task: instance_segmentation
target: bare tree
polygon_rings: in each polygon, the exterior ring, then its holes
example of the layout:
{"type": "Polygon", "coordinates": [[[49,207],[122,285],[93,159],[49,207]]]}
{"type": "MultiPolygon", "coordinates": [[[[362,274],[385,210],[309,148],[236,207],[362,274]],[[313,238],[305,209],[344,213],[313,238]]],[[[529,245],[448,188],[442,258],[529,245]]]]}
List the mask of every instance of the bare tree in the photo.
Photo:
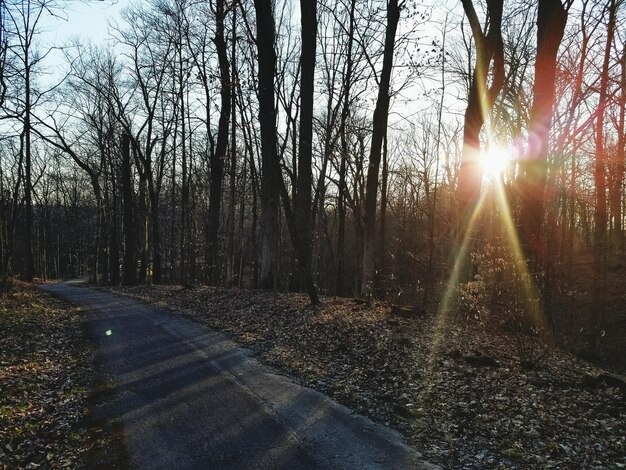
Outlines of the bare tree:
{"type": "Polygon", "coordinates": [[[458,208],[457,223],[457,245],[461,241],[481,190],[482,178],[482,170],[479,163],[480,143],[480,132],[504,84],[504,55],[501,29],[502,25],[503,0],[487,0],[487,14],[484,31],[481,25],[473,4],[471,0],[463,0],[462,4],[471,29],[475,47],[475,61],[471,78],[467,105],[464,116],[463,145],[456,192],[458,208]],[[493,77],[488,81],[490,69],[493,77]]]}
{"type": "Polygon", "coordinates": [[[367,186],[365,200],[364,225],[364,243],[362,269],[361,296],[370,296],[373,291],[373,286],[376,269],[376,206],[378,186],[378,177],[383,141],[386,134],[390,96],[390,86],[397,26],[404,3],[400,3],[396,0],[390,0],[387,5],[387,27],[385,37],[383,64],[380,80],[376,105],[373,118],[372,138],[367,177],[367,186]]]}
{"type": "Polygon", "coordinates": [[[533,88],[533,101],[530,115],[528,153],[520,164],[524,176],[521,206],[521,230],[527,252],[536,262],[541,251],[541,231],[544,215],[544,195],[549,147],[549,139],[555,96],[555,81],[557,65],[557,54],[563,35],[567,19],[567,11],[560,0],[541,0],[538,5],[537,28],[537,55],[535,61],[535,78],[533,88]]]}
{"type": "Polygon", "coordinates": [[[301,90],[300,95],[301,107],[298,154],[298,169],[297,190],[295,204],[296,219],[295,223],[298,229],[298,255],[299,263],[305,279],[306,287],[313,304],[318,303],[317,293],[313,281],[311,270],[311,235],[312,173],[314,86],[317,32],[317,2],[312,2],[308,0],[301,0],[300,4],[301,12],[302,49],[300,60],[301,76],[301,90]]]}
{"type": "Polygon", "coordinates": [[[595,200],[596,204],[594,220],[595,227],[594,236],[594,273],[593,292],[594,310],[592,315],[591,342],[590,349],[595,351],[598,330],[602,325],[604,318],[607,271],[607,238],[606,233],[608,220],[606,186],[606,162],[604,126],[605,114],[608,97],[609,67],[616,20],[617,0],[609,0],[608,6],[609,16],[606,41],[602,66],[596,125],[594,180],[595,184],[595,200]]]}
{"type": "MultiPolygon", "coordinates": [[[[22,129],[20,138],[23,142],[21,149],[24,155],[24,173],[26,244],[26,259],[24,277],[28,280],[32,280],[35,273],[32,242],[33,238],[33,210],[32,195],[33,191],[32,162],[32,125],[31,120],[34,106],[39,99],[33,96],[34,81],[37,68],[47,54],[41,54],[36,50],[35,41],[42,16],[55,6],[53,0],[21,1],[14,0],[7,4],[3,4],[1,9],[3,13],[3,33],[4,50],[2,59],[3,63],[3,77],[6,73],[5,66],[7,53],[13,57],[12,65],[16,69],[10,73],[15,78],[19,78],[21,85],[13,99],[13,108],[11,112],[15,118],[21,121],[22,129]]],[[[6,85],[3,78],[2,86],[2,96],[6,95],[6,85]]]]}
{"type": "Polygon", "coordinates": [[[276,69],[276,55],[274,47],[275,33],[275,27],[272,4],[272,0],[255,0],[256,22],[256,40],[258,55],[258,89],[262,163],[261,176],[261,262],[260,286],[266,289],[270,289],[274,287],[278,266],[278,221],[279,199],[279,183],[277,179],[280,175],[280,170],[277,152],[276,119],[274,92],[274,77],[276,69]]]}
{"type": "Polygon", "coordinates": [[[231,111],[232,87],[229,62],[224,30],[224,21],[227,11],[224,0],[217,0],[214,11],[216,28],[214,41],[216,48],[219,66],[220,86],[220,97],[221,101],[215,152],[210,155],[211,173],[208,218],[208,245],[207,249],[209,254],[208,267],[208,276],[211,281],[216,282],[218,273],[218,239],[220,220],[220,212],[225,161],[228,147],[229,131],[229,122],[231,111]]]}

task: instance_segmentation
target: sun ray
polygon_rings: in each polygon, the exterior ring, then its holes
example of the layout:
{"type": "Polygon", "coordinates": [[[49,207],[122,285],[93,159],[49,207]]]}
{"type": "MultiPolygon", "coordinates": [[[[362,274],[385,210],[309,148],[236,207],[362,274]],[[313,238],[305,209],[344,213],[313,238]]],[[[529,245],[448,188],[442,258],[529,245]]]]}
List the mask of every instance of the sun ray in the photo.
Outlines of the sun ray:
{"type": "Polygon", "coordinates": [[[422,403],[426,406],[430,400],[432,391],[436,380],[437,364],[447,340],[450,323],[450,319],[462,271],[466,266],[475,226],[482,211],[486,193],[483,190],[467,223],[459,249],[455,255],[453,268],[449,277],[438,308],[431,346],[429,350],[425,374],[426,385],[420,394],[422,403]]]}
{"type": "Polygon", "coordinates": [[[530,319],[535,327],[545,335],[549,333],[544,315],[539,300],[540,297],[538,289],[529,270],[519,238],[518,232],[515,226],[506,194],[502,183],[499,179],[495,184],[496,198],[496,202],[498,206],[507,237],[508,247],[513,259],[515,269],[521,274],[523,294],[525,310],[530,319]]]}
{"type": "MultiPolygon", "coordinates": [[[[453,311],[463,270],[467,265],[476,226],[483,211],[486,198],[490,191],[494,194],[499,215],[505,234],[506,247],[509,251],[513,260],[514,268],[520,273],[522,294],[524,301],[525,312],[534,326],[545,334],[549,334],[544,315],[539,300],[539,292],[527,265],[521,244],[501,178],[494,178],[494,184],[490,190],[484,189],[469,218],[459,247],[454,259],[454,263],[439,305],[425,374],[426,384],[421,393],[422,404],[428,407],[437,379],[438,362],[442,355],[448,338],[451,325],[450,316],[453,311]]],[[[511,161],[507,158],[507,165],[511,161]]]]}

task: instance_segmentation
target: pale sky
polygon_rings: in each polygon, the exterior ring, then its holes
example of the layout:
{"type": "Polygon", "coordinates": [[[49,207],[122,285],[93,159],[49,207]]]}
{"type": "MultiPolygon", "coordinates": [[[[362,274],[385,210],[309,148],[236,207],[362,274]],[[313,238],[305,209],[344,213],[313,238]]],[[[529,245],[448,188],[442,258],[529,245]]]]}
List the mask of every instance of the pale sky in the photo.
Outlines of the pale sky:
{"type": "MultiPolygon", "coordinates": [[[[71,43],[74,38],[78,38],[82,42],[90,41],[97,45],[102,45],[107,39],[108,23],[119,19],[121,10],[128,6],[132,1],[139,2],[143,0],[58,0],[65,5],[64,10],[59,12],[57,18],[45,12],[41,20],[41,34],[39,38],[42,53],[46,51],[51,47],[59,47],[71,43]]],[[[404,96],[416,96],[416,99],[411,99],[407,102],[402,99],[398,99],[393,106],[390,122],[402,121],[427,107],[432,107],[432,100],[418,99],[421,85],[417,83],[405,91],[404,96]]],[[[52,51],[46,59],[47,79],[54,83],[66,74],[67,64],[61,51],[52,51]]],[[[436,18],[444,9],[444,5],[447,1],[426,0],[421,4],[425,11],[430,11],[436,18]],[[432,9],[426,7],[429,3],[432,9]]],[[[431,39],[428,36],[433,34],[432,26],[426,25],[419,26],[421,33],[426,36],[423,40],[429,43],[431,39]]],[[[426,86],[421,78],[420,82],[422,87],[426,86]]],[[[436,32],[435,37],[441,34],[436,32]]]]}
{"type": "Polygon", "coordinates": [[[42,26],[45,30],[42,39],[49,45],[57,46],[66,43],[74,37],[87,38],[96,42],[104,40],[107,33],[108,20],[118,18],[121,10],[129,4],[129,0],[72,0],[63,2],[67,5],[57,18],[46,13],[42,20],[42,26]]]}
{"type": "Polygon", "coordinates": [[[48,53],[44,66],[46,73],[40,79],[42,84],[56,84],[67,72],[67,63],[63,53],[60,49],[49,50],[53,48],[58,48],[68,45],[76,38],[83,42],[92,41],[96,44],[101,44],[107,39],[107,30],[109,21],[119,18],[120,11],[129,4],[129,0],[62,0],[58,2],[65,6],[63,10],[55,11],[56,16],[45,11],[40,19],[39,28],[40,33],[36,39],[41,53],[48,53]]]}

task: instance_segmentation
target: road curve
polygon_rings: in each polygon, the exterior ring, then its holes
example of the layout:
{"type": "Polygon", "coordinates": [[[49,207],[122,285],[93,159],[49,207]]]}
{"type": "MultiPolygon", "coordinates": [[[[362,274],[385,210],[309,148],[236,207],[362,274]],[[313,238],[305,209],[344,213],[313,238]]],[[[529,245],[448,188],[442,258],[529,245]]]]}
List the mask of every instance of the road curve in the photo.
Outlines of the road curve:
{"type": "Polygon", "coordinates": [[[102,405],[98,412],[121,424],[132,467],[139,469],[405,469],[434,467],[421,461],[419,455],[403,443],[399,434],[358,415],[322,394],[297,384],[258,363],[249,352],[215,331],[156,307],[110,293],[66,284],[48,284],[40,288],[80,306],[88,313],[90,327],[100,349],[104,367],[114,386],[113,398],[102,405]]]}

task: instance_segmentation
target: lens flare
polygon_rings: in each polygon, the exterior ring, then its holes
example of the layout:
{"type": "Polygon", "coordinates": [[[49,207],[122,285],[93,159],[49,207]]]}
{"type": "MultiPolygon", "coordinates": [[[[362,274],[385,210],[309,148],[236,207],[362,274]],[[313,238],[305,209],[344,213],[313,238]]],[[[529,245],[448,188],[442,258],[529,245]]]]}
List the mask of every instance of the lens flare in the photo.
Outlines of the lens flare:
{"type": "Polygon", "coordinates": [[[502,174],[507,170],[511,161],[511,154],[508,149],[497,145],[490,145],[485,151],[481,153],[480,162],[485,177],[492,181],[499,179],[502,174]]]}

